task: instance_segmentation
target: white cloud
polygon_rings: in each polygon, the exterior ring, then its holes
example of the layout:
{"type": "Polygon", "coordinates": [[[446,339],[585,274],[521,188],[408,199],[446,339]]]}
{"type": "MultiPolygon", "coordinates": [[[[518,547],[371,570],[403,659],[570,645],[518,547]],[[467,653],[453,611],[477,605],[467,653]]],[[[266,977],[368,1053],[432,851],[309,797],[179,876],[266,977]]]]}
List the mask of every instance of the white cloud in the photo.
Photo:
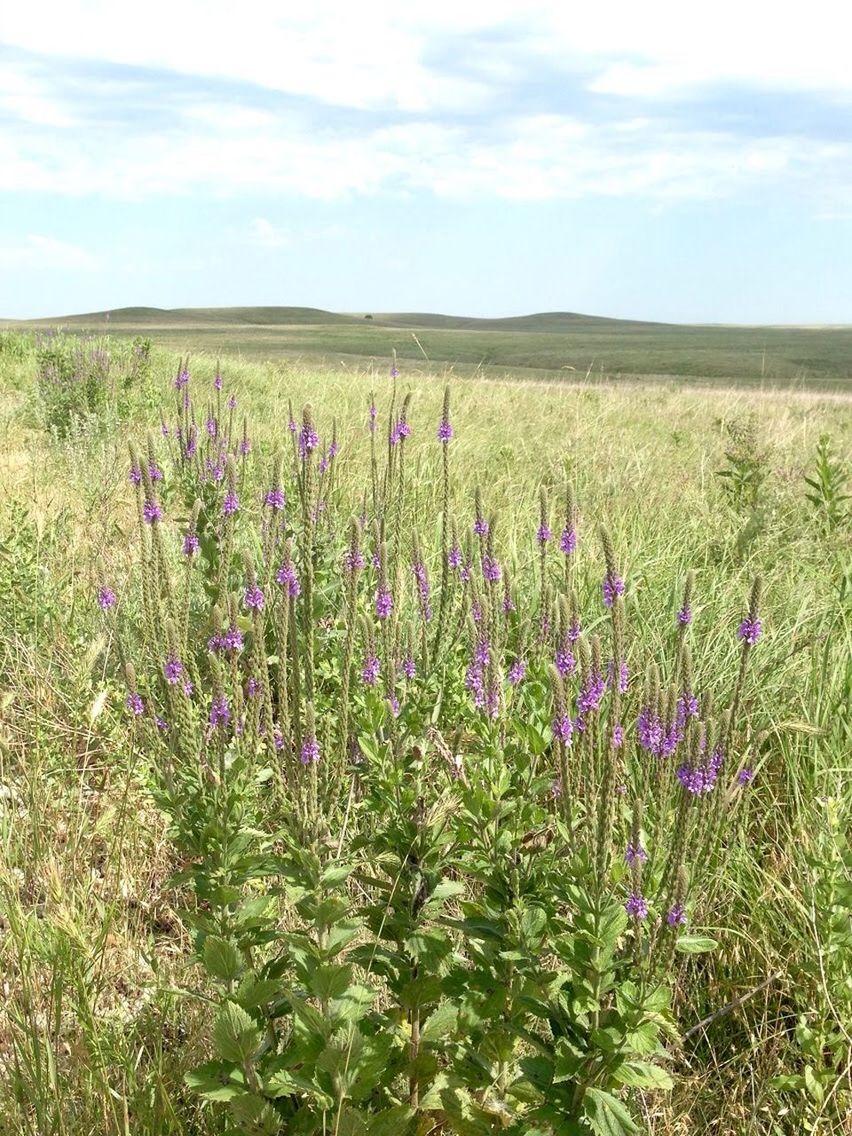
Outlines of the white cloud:
{"type": "Polygon", "coordinates": [[[83,247],[38,234],[31,234],[23,238],[6,243],[0,243],[0,270],[73,271],[88,271],[98,268],[98,260],[94,255],[83,247]]]}
{"type": "Polygon", "coordinates": [[[564,0],[528,0],[520,11],[514,0],[409,0],[405,5],[393,0],[318,0],[301,7],[272,0],[244,0],[236,11],[231,0],[161,0],[124,8],[118,21],[112,0],[48,0],[36,5],[8,5],[3,18],[3,42],[35,53],[160,69],[175,73],[237,80],[338,105],[358,108],[391,106],[414,112],[487,104],[493,87],[517,75],[519,52],[532,72],[543,59],[561,70],[589,73],[591,90],[628,96],[659,96],[715,83],[852,94],[852,70],[848,62],[848,14],[839,0],[810,0],[806,11],[789,17],[771,0],[718,0],[699,9],[677,0],[614,0],[598,5],[565,4],[564,0]],[[478,33],[496,33],[511,37],[512,49],[501,48],[499,39],[484,42],[476,79],[441,66],[442,49],[450,43],[463,60],[466,46],[478,33]]]}

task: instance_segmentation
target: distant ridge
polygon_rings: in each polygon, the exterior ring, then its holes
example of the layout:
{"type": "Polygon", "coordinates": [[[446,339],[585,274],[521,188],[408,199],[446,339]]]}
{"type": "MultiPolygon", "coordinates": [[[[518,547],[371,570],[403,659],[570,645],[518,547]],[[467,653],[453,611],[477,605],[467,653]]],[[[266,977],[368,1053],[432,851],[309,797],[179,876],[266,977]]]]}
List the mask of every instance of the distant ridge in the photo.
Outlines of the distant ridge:
{"type": "Polygon", "coordinates": [[[276,306],[166,309],[140,306],[24,321],[36,325],[83,327],[103,327],[108,323],[129,327],[210,327],[219,325],[269,327],[287,325],[370,325],[387,328],[474,331],[521,331],[557,334],[592,329],[656,329],[674,325],[594,316],[569,312],[548,312],[519,316],[491,318],[452,316],[435,313],[336,313],[316,308],[276,306]]]}

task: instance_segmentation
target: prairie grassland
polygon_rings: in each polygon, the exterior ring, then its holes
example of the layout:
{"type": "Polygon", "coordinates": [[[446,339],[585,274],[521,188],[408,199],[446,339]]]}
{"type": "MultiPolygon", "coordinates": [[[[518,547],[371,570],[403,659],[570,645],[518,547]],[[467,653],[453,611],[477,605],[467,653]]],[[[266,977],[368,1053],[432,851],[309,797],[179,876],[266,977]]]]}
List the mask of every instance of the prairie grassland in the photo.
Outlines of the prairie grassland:
{"type": "MultiPolygon", "coordinates": [[[[764,577],[764,629],[748,695],[754,775],[719,871],[700,906],[700,930],[721,944],[712,955],[681,956],[675,975],[675,1011],[682,1032],[759,987],[759,992],[692,1034],[673,1054],[674,1091],[639,1094],[643,1129],[656,1134],[852,1133],[852,967],[848,955],[852,860],[843,844],[852,821],[852,571],[848,525],[828,529],[804,494],[820,436],[828,433],[847,467],[852,449],[852,399],[836,394],[654,384],[489,383],[454,377],[451,508],[460,518],[472,515],[475,486],[498,517],[500,557],[518,579],[535,574],[540,486],[559,500],[565,481],[573,483],[579,504],[581,541],[575,578],[583,611],[599,598],[601,569],[594,533],[598,521],[609,525],[624,573],[628,638],[663,656],[687,570],[695,570],[694,628],[697,684],[734,682],[739,655],[734,630],[754,575],[764,577]],[[756,501],[736,505],[723,492],[730,428],[751,416],[763,483],[756,501]]],[[[138,548],[127,444],[159,425],[160,406],[170,407],[176,359],[164,350],[154,354],[153,396],[128,420],[53,441],[39,426],[32,356],[0,362],[0,749],[0,1133],[51,1134],[210,1134],[234,1131],[224,1111],[199,1102],[182,1077],[210,1054],[211,1013],[179,911],[187,898],[169,881],[181,864],[150,793],[151,761],[127,722],[122,681],[94,596],[105,581],[122,594],[134,586],[138,548]]],[[[221,368],[249,421],[251,484],[264,486],[274,453],[288,446],[289,409],[312,403],[321,434],[337,419],[339,506],[354,513],[370,479],[367,409],[374,391],[382,422],[392,391],[387,372],[227,360],[221,368]]],[[[440,520],[431,487],[438,484],[441,453],[434,440],[445,375],[403,372],[396,385],[412,397],[406,513],[440,545],[440,520]]],[[[206,387],[216,371],[212,356],[192,361],[193,381],[206,387]]]]}

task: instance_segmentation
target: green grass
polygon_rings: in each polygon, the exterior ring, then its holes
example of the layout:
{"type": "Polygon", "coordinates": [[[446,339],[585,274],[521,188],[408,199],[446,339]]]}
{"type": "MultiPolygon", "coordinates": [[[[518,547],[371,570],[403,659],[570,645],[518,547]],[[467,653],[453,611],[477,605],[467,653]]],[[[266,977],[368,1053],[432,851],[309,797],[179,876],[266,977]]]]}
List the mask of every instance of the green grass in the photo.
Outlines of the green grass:
{"type": "MultiPolygon", "coordinates": [[[[684,572],[697,570],[696,656],[723,657],[725,683],[736,671],[731,633],[753,575],[766,578],[766,622],[749,709],[762,740],[744,830],[707,899],[707,927],[723,944],[712,960],[682,963],[678,986],[679,1019],[688,1026],[774,976],[765,990],[694,1036],[674,1058],[679,1081],[671,1100],[650,1095],[644,1125],[657,1136],[696,1132],[781,1136],[807,1131],[843,1134],[852,1120],[836,1108],[849,1085],[852,1045],[829,1079],[822,1101],[772,1086],[778,1073],[800,1073],[807,1062],[793,1034],[798,1018],[849,1025],[836,983],[844,961],[831,952],[830,914],[817,898],[813,857],[841,876],[824,851],[831,833],[851,823],[852,600],[848,532],[825,534],[807,505],[802,475],[811,470],[820,434],[829,433],[847,467],[852,455],[852,399],[815,390],[690,389],[681,384],[532,385],[459,376],[453,385],[453,506],[468,513],[476,484],[499,516],[500,554],[520,572],[533,566],[538,485],[575,481],[582,515],[579,581],[585,607],[600,589],[594,524],[606,518],[624,561],[631,635],[662,650],[684,572]],[[727,424],[749,412],[757,417],[770,468],[765,499],[753,514],[727,506],[716,471],[723,466],[727,424]]],[[[0,977],[0,1132],[47,1136],[219,1134],[227,1127],[184,1090],[182,1073],[205,1056],[209,1027],[202,1004],[173,993],[195,984],[169,878],[176,868],[162,819],[150,803],[145,756],[132,747],[92,592],[103,578],[131,588],[135,554],[126,442],[159,422],[157,406],[139,406],[136,421],[102,434],[53,445],[40,429],[30,398],[34,361],[0,357],[0,977]]],[[[407,338],[397,330],[322,324],[322,344],[370,344],[383,359],[377,371],[299,361],[272,342],[307,353],[313,339],[305,327],[268,334],[248,327],[243,358],[222,358],[223,370],[252,426],[254,476],[262,485],[272,454],[287,442],[287,403],[313,402],[322,432],[336,416],[341,443],[341,483],[355,500],[368,472],[362,440],[371,390],[388,406],[387,346],[407,338]]],[[[769,333],[742,329],[620,329],[600,336],[634,335],[632,350],[658,370],[668,351],[706,379],[701,346],[718,362],[723,338],[755,349],[769,333]]],[[[417,370],[403,367],[402,388],[413,393],[412,512],[432,510],[417,483],[431,483],[442,385],[422,358],[417,370]]],[[[158,386],[167,405],[175,359],[165,347],[195,350],[194,376],[211,379],[217,352],[242,342],[232,318],[206,340],[198,327],[156,335],[158,386]]],[[[770,358],[788,364],[812,334],[811,352],[842,367],[844,333],[779,331],[770,358]]],[[[551,340],[549,333],[437,329],[434,342],[475,356],[480,344],[551,340]]]]}
{"type": "Polygon", "coordinates": [[[612,379],[675,377],[697,384],[729,383],[762,387],[778,386],[849,391],[852,387],[852,328],[803,328],[670,325],[557,313],[489,320],[426,314],[336,314],[312,308],[262,308],[174,309],[130,308],[98,313],[31,322],[27,327],[37,329],[60,326],[75,330],[135,334],[144,329],[163,345],[181,353],[236,354],[255,360],[300,359],[321,365],[374,366],[382,372],[394,354],[409,367],[493,377],[612,379]]]}

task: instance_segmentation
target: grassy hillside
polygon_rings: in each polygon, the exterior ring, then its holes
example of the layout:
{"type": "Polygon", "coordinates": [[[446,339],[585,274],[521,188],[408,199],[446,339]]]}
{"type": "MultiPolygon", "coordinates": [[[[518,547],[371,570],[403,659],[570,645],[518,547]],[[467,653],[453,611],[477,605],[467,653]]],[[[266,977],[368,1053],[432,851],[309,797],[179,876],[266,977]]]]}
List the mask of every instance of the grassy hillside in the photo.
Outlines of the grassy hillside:
{"type": "Polygon", "coordinates": [[[181,353],[235,354],[257,360],[305,358],[318,364],[386,367],[394,354],[407,365],[496,377],[514,375],[532,378],[679,378],[694,382],[852,390],[852,328],[779,328],[671,325],[599,318],[569,313],[548,313],[512,318],[488,320],[415,313],[336,314],[315,309],[267,308],[175,309],[131,308],[99,313],[36,321],[25,326],[38,329],[60,326],[83,332],[148,333],[161,345],[181,353]]]}

